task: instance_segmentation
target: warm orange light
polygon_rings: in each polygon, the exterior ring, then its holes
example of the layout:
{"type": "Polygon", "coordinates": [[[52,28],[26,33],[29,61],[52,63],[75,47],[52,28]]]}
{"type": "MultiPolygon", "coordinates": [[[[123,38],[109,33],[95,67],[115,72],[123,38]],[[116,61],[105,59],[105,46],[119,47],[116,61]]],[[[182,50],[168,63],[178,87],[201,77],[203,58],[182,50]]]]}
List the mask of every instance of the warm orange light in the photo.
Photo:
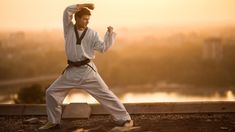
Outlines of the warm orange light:
{"type": "MultiPolygon", "coordinates": [[[[212,96],[205,97],[203,96],[194,96],[180,95],[176,93],[159,92],[151,93],[127,93],[121,98],[120,98],[123,103],[133,103],[160,102],[182,102],[201,101],[235,101],[235,96],[232,91],[228,90],[226,93],[226,96],[220,96],[217,94],[216,94],[212,96]]],[[[64,101],[65,104],[77,102],[97,103],[98,103],[92,96],[87,94],[82,93],[78,93],[74,92],[76,93],[72,93],[67,96],[64,101]]]]}
{"type": "Polygon", "coordinates": [[[91,19],[90,26],[95,27],[105,27],[108,25],[112,25],[115,27],[130,27],[149,26],[178,25],[192,25],[190,26],[201,24],[218,24],[231,23],[235,21],[235,1],[233,0],[173,0],[113,0],[84,0],[86,1],[68,0],[61,1],[55,0],[42,0],[38,1],[26,0],[17,1],[11,0],[2,0],[0,6],[1,11],[0,14],[1,21],[0,22],[0,29],[43,29],[62,28],[62,13],[65,7],[72,4],[79,2],[90,2],[94,3],[96,7],[92,14],[93,14],[91,19]]]}

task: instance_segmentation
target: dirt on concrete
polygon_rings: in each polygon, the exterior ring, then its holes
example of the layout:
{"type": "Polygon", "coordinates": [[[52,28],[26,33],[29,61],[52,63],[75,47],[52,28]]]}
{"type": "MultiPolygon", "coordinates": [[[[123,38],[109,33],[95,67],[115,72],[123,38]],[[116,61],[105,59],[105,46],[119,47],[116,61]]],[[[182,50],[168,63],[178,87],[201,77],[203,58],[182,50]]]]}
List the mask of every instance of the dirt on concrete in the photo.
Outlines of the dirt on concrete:
{"type": "MultiPolygon", "coordinates": [[[[197,113],[193,114],[146,114],[130,115],[134,121],[137,128],[133,130],[128,130],[135,132],[235,132],[235,113],[197,113]]],[[[88,131],[91,132],[108,132],[112,130],[117,127],[109,115],[93,115],[88,119],[61,120],[61,126],[56,129],[48,130],[50,132],[76,132],[88,131]]],[[[42,125],[47,121],[47,116],[0,116],[0,132],[39,132],[38,128],[42,125]],[[39,120],[32,123],[24,123],[25,119],[38,118],[39,120]]],[[[115,131],[121,131],[120,129],[115,131]]],[[[122,130],[123,131],[129,131],[127,130],[122,130]]]]}

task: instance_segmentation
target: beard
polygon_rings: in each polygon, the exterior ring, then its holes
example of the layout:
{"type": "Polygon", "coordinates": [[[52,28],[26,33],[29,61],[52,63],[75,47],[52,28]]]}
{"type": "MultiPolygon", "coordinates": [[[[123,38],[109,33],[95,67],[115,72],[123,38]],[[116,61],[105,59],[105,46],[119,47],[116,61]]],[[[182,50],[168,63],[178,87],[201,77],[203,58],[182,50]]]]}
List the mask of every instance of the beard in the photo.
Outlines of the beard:
{"type": "Polygon", "coordinates": [[[87,28],[87,25],[89,24],[76,24],[77,28],[80,29],[87,28]]]}

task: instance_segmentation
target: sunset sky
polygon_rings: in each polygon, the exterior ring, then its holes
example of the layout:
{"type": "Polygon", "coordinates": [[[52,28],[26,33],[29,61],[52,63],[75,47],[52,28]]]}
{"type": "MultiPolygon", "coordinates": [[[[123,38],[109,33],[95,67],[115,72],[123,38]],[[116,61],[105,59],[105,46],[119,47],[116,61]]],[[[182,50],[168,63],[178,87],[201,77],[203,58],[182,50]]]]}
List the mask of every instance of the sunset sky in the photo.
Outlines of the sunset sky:
{"type": "Polygon", "coordinates": [[[224,24],[231,23],[235,22],[235,0],[22,0],[18,1],[14,0],[1,0],[0,9],[1,10],[0,15],[1,19],[0,24],[0,30],[8,30],[6,29],[14,30],[26,30],[28,29],[33,30],[62,29],[62,14],[65,7],[72,4],[91,2],[95,4],[95,9],[92,13],[92,15],[89,26],[94,27],[106,27],[107,25],[111,25],[115,27],[133,27],[156,26],[169,26],[167,25],[176,26],[188,25],[192,26],[197,25],[220,24],[224,24]]]}

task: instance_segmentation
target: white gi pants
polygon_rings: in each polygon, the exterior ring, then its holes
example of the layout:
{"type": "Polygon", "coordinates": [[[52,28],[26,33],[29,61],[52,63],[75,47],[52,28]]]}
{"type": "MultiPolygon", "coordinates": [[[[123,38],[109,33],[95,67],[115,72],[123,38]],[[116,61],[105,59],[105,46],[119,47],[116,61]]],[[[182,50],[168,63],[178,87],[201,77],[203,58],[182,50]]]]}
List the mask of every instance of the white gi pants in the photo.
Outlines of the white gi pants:
{"type": "Polygon", "coordinates": [[[86,65],[79,67],[72,67],[66,70],[63,75],[60,75],[50,86],[46,91],[46,100],[47,110],[48,120],[52,123],[54,123],[59,124],[61,120],[62,108],[62,104],[66,96],[72,88],[80,88],[86,91],[96,99],[114,118],[117,122],[122,122],[128,120],[132,119],[131,118],[129,114],[126,110],[124,106],[108,87],[102,79],[97,71],[97,70],[93,62],[88,63],[96,70],[96,72],[86,65]]]}

